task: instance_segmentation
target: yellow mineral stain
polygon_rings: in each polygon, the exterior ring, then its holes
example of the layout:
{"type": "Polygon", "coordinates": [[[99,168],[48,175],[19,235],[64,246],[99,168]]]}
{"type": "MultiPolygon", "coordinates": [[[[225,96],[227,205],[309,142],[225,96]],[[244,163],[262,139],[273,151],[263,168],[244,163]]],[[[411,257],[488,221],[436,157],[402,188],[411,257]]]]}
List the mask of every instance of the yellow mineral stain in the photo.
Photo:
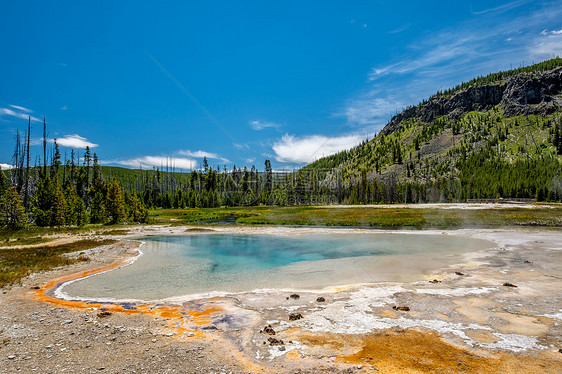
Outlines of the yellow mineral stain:
{"type": "Polygon", "coordinates": [[[130,315],[145,315],[169,319],[168,327],[175,330],[180,337],[191,335],[193,337],[203,338],[205,335],[202,331],[190,329],[187,326],[197,325],[202,326],[212,323],[212,316],[217,313],[222,312],[222,308],[216,306],[208,307],[175,305],[129,304],[126,306],[115,303],[93,303],[81,301],[72,301],[60,299],[48,295],[47,292],[51,290],[61,283],[82,278],[91,275],[111,270],[128,263],[138,256],[138,252],[133,252],[127,256],[111,264],[90,270],[84,271],[55,279],[43,285],[37,290],[33,290],[33,295],[37,300],[59,306],[84,310],[101,309],[114,313],[122,313],[130,315]]]}
{"type": "Polygon", "coordinates": [[[513,354],[500,352],[495,353],[495,357],[484,357],[466,349],[449,344],[440,338],[438,333],[430,332],[422,332],[410,330],[388,332],[366,335],[354,343],[357,344],[356,353],[338,357],[337,362],[359,365],[363,365],[364,372],[406,373],[462,372],[495,373],[501,372],[510,373],[562,372],[562,361],[551,352],[544,352],[533,354],[513,354]]]}

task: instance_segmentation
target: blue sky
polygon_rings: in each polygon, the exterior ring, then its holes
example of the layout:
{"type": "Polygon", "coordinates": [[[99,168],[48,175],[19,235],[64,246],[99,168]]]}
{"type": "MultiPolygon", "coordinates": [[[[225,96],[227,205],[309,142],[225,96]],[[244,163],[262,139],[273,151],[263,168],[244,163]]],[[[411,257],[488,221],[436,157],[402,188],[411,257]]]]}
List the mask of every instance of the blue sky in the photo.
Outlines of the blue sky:
{"type": "MultiPolygon", "coordinates": [[[[438,91],[480,75],[541,61],[562,54],[562,1],[519,1],[371,1],[337,2],[330,1],[236,2],[229,1],[183,2],[104,1],[90,2],[1,1],[0,8],[0,163],[4,168],[11,163],[16,129],[26,130],[28,115],[32,117],[32,140],[39,143],[45,115],[51,139],[56,137],[63,153],[90,145],[104,164],[149,168],[171,161],[178,169],[198,168],[204,155],[212,166],[263,166],[264,159],[269,158],[275,169],[299,167],[318,158],[350,147],[375,134],[396,113],[438,91]]],[[[32,148],[39,155],[39,144],[32,148]]]]}

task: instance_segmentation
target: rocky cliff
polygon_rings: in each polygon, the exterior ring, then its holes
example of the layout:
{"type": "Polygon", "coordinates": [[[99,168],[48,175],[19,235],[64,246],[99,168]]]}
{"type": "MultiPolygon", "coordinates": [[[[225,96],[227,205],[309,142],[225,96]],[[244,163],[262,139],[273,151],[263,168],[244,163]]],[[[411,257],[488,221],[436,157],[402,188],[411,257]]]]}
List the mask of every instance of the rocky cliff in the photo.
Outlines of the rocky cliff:
{"type": "Polygon", "coordinates": [[[407,109],[393,117],[381,132],[387,135],[400,128],[402,121],[412,118],[416,118],[423,122],[428,123],[444,115],[448,116],[452,119],[458,118],[466,112],[475,111],[485,111],[497,105],[501,106],[506,117],[529,114],[547,115],[562,108],[562,67],[543,72],[521,73],[507,78],[501,81],[485,85],[473,86],[455,93],[450,96],[435,96],[425,103],[407,109]]]}

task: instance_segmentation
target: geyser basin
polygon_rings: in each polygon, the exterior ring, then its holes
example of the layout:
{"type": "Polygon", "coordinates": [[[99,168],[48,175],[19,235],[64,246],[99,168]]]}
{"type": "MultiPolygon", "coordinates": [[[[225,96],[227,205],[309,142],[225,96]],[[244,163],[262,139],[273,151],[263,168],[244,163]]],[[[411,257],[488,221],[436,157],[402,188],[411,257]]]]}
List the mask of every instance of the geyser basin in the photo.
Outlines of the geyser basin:
{"type": "Polygon", "coordinates": [[[241,234],[207,233],[142,238],[146,243],[142,248],[144,255],[129,266],[79,280],[65,286],[63,291],[68,297],[88,299],[116,299],[159,300],[172,297],[182,297],[189,298],[196,294],[211,295],[216,292],[236,292],[263,289],[316,289],[349,284],[377,282],[404,282],[421,280],[427,271],[461,261],[460,254],[492,247],[493,243],[483,240],[439,234],[415,233],[384,233],[370,232],[354,233],[325,229],[316,233],[266,234],[241,234]]]}

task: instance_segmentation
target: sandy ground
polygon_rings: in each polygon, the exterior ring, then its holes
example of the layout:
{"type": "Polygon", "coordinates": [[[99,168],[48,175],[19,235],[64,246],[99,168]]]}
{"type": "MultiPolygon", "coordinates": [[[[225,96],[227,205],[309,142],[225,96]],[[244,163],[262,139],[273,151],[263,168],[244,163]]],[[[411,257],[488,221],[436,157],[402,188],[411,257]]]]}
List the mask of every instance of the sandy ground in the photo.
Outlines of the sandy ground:
{"type": "MultiPolygon", "coordinates": [[[[179,234],[186,231],[185,227],[136,227],[117,244],[88,250],[89,262],[30,276],[19,286],[4,290],[0,296],[0,373],[108,372],[115,373],[151,372],[224,373],[233,372],[362,372],[395,373],[448,372],[562,373],[562,293],[562,232],[531,230],[460,230],[440,232],[445,235],[457,235],[491,240],[496,244],[494,249],[464,255],[461,262],[453,266],[437,267],[420,282],[359,285],[316,291],[286,291],[276,290],[240,293],[196,300],[172,300],[157,304],[104,304],[56,299],[57,283],[126,264],[137,256],[139,243],[131,238],[141,235],[179,234]],[[290,320],[291,313],[303,318],[290,320]]],[[[327,229],[264,227],[216,227],[217,233],[223,231],[287,234],[305,231],[327,229]]]]}

